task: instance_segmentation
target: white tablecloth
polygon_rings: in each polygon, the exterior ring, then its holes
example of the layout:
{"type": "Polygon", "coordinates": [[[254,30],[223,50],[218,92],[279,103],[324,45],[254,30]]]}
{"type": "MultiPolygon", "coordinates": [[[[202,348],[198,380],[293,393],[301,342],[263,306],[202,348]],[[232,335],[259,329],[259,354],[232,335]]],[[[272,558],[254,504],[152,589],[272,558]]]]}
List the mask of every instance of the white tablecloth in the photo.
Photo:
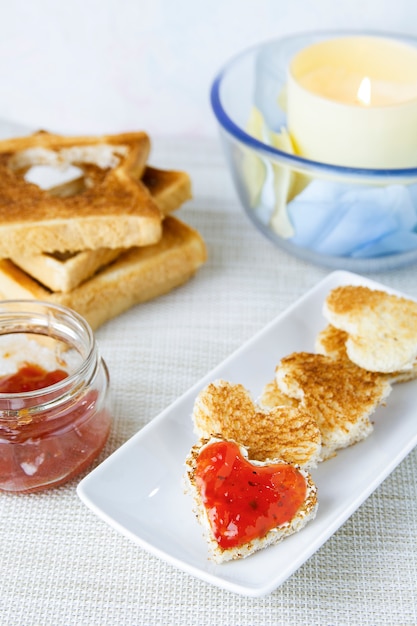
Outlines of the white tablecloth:
{"type": "MultiPolygon", "coordinates": [[[[263,598],[249,598],[227,592],[196,579],[155,558],[104,523],[82,504],[76,493],[77,480],[50,492],[17,496],[0,494],[1,555],[0,625],[5,626],[114,625],[278,625],[417,624],[417,453],[415,449],[346,523],[341,529],[280,588],[263,598]]],[[[126,441],[209,370],[329,273],[326,269],[310,266],[276,249],[254,229],[238,204],[217,140],[155,139],[151,161],[155,166],[188,170],[193,180],[194,199],[181,209],[178,216],[199,229],[208,245],[209,261],[190,282],[168,295],[136,307],[97,331],[97,341],[111,373],[114,420],[111,436],[100,461],[126,441]]],[[[416,266],[372,277],[417,298],[416,266]]]]}

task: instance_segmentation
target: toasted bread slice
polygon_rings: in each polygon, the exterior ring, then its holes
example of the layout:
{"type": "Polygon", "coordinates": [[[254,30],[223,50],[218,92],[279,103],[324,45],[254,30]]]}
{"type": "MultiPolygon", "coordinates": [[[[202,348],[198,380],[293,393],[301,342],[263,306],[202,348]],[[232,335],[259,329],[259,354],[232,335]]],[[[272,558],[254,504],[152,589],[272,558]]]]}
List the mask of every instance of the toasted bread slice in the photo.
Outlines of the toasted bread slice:
{"type": "Polygon", "coordinates": [[[69,293],[58,293],[47,290],[8,260],[0,260],[0,296],[6,299],[31,298],[66,305],[84,316],[94,329],[136,304],[152,299],[169,291],[187,281],[206,260],[206,248],[203,240],[197,231],[170,215],[164,221],[162,239],[157,243],[149,246],[132,248],[123,253],[116,261],[99,272],[69,293]]]}
{"type": "Polygon", "coordinates": [[[14,255],[10,258],[14,265],[26,272],[33,278],[50,290],[57,292],[70,292],[97,272],[100,268],[104,267],[120,256],[125,249],[121,248],[112,249],[108,248],[100,248],[96,250],[90,250],[77,253],[65,253],[25,255],[14,255]]]}
{"type": "Polygon", "coordinates": [[[74,251],[106,247],[115,248],[147,245],[157,242],[161,235],[161,213],[146,187],[138,179],[144,170],[150,147],[149,137],[144,133],[126,134],[102,137],[61,137],[47,133],[39,133],[29,137],[0,141],[0,258],[10,258],[14,255],[74,251]],[[32,165],[45,164],[64,167],[71,164],[81,167],[85,174],[85,186],[79,193],[65,197],[56,196],[32,183],[26,181],[24,175],[32,165]]]}
{"type": "Polygon", "coordinates": [[[351,445],[367,437],[372,432],[373,427],[369,417],[388,396],[391,390],[391,384],[379,375],[362,369],[344,359],[336,359],[318,354],[299,352],[283,357],[276,369],[276,381],[280,390],[291,397],[299,400],[302,407],[314,417],[320,430],[322,439],[321,460],[329,459],[337,450],[351,445]]]}
{"type": "MultiPolygon", "coordinates": [[[[50,290],[67,292],[72,290],[94,274],[97,270],[114,260],[123,252],[124,248],[100,248],[96,250],[87,250],[75,253],[36,254],[12,255],[11,259],[13,263],[25,271],[50,290]]],[[[191,197],[191,180],[186,172],[162,170],[147,166],[142,177],[142,182],[151,194],[153,199],[164,217],[177,209],[187,200],[191,197]]],[[[76,179],[56,187],[52,191],[54,195],[69,196],[71,192],[83,183],[83,179],[76,179]]]]}
{"type": "MultiPolygon", "coordinates": [[[[279,459],[273,459],[264,463],[257,461],[247,461],[247,452],[244,447],[220,438],[212,438],[201,441],[193,447],[186,461],[186,490],[192,495],[194,502],[194,510],[208,544],[210,558],[217,563],[244,558],[263,548],[276,544],[290,535],[300,531],[307,523],[315,517],[318,505],[316,487],[309,473],[279,459]],[[224,468],[223,475],[206,487],[202,482],[201,459],[205,451],[210,450],[210,454],[222,455],[222,450],[212,446],[227,444],[227,459],[218,457],[224,468]],[[274,472],[274,479],[267,484],[263,483],[262,468],[274,472]],[[274,515],[275,519],[272,528],[267,519],[276,502],[278,502],[274,515]],[[262,498],[266,491],[269,502],[265,508],[262,498]],[[248,536],[238,536],[242,531],[255,530],[248,536]],[[251,480],[246,480],[246,472],[251,480]],[[274,501],[275,491],[278,495],[274,501]]],[[[211,479],[206,473],[203,480],[211,479]]]]}
{"type": "Polygon", "coordinates": [[[197,397],[193,411],[194,430],[201,437],[220,436],[227,439],[233,439],[247,448],[249,458],[261,461],[276,458],[305,467],[315,467],[320,454],[321,436],[315,420],[305,410],[291,406],[260,407],[255,405],[248,391],[241,384],[232,384],[222,379],[208,385],[197,397]]]}
{"type": "Polygon", "coordinates": [[[333,289],[326,299],[324,306],[324,315],[331,325],[348,333],[346,348],[349,359],[360,367],[373,372],[389,373],[412,369],[417,356],[417,302],[366,287],[349,285],[333,289]]]}
{"type": "MultiPolygon", "coordinates": [[[[318,335],[316,339],[316,352],[333,358],[350,360],[347,353],[346,344],[349,335],[344,331],[336,328],[331,325],[327,325],[318,335]]],[[[415,360],[411,369],[407,369],[400,371],[387,374],[380,374],[381,377],[385,377],[391,384],[410,381],[417,378],[417,360],[415,360]]]]}

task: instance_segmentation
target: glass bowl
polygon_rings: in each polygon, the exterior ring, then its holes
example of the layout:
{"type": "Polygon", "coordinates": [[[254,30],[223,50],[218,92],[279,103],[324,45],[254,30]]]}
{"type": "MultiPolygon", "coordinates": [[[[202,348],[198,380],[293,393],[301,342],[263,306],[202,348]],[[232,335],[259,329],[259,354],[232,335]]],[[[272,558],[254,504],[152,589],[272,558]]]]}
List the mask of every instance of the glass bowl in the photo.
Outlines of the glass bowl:
{"type": "Polygon", "coordinates": [[[417,167],[396,169],[375,169],[348,167],[310,160],[294,153],[286,126],[285,97],[289,63],[296,53],[309,45],[340,36],[361,35],[382,36],[417,48],[417,39],[409,36],[363,32],[330,31],[300,34],[270,41],[245,50],[226,64],[215,78],[211,88],[211,104],[219,126],[223,148],[240,201],[250,219],[260,232],[276,245],[291,254],[317,265],[360,272],[384,271],[409,265],[417,261],[417,167]]]}

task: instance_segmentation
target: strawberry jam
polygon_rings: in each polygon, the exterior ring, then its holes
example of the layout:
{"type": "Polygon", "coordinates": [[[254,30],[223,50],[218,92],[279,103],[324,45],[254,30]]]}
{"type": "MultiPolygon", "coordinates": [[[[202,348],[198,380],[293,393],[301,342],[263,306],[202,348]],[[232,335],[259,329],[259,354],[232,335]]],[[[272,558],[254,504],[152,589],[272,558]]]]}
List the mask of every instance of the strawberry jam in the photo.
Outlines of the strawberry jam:
{"type": "Polygon", "coordinates": [[[111,419],[109,408],[109,375],[105,364],[99,353],[93,332],[85,319],[67,307],[33,300],[10,301],[0,300],[0,424],[0,491],[15,493],[29,493],[61,485],[86,470],[103,449],[110,431],[111,419]]]}
{"type": "MultiPolygon", "coordinates": [[[[31,363],[22,365],[16,373],[0,377],[0,453],[0,490],[20,492],[31,492],[65,483],[89,466],[102,449],[107,439],[110,427],[110,416],[102,400],[100,386],[75,392],[71,386],[60,391],[50,385],[67,380],[68,374],[63,370],[46,371],[41,366],[31,363]],[[16,411],[12,411],[6,420],[3,415],[11,405],[20,407],[16,411]],[[36,392],[36,403],[30,392],[36,392]],[[4,404],[6,411],[2,411],[4,404]]],[[[102,385],[97,378],[97,384],[102,385]]]]}
{"type": "Polygon", "coordinates": [[[36,364],[28,363],[21,366],[17,372],[13,374],[0,376],[0,393],[18,393],[32,391],[44,388],[62,380],[68,376],[67,372],[59,369],[52,371],[47,371],[42,367],[36,364]]]}
{"type": "Polygon", "coordinates": [[[307,488],[304,476],[292,465],[281,463],[259,466],[251,464],[242,454],[237,444],[226,441],[218,441],[210,444],[203,448],[197,457],[195,474],[197,487],[207,512],[210,525],[218,545],[223,549],[239,547],[255,539],[264,537],[273,528],[278,527],[292,520],[305,500],[307,488]]]}

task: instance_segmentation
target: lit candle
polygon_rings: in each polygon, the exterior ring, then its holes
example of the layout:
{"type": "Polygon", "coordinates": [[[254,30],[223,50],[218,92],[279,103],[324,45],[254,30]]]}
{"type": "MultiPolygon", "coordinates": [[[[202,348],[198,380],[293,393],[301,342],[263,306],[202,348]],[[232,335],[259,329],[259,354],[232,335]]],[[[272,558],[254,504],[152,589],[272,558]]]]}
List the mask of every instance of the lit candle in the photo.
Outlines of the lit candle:
{"type": "Polygon", "coordinates": [[[373,36],[351,36],[322,41],[302,50],[293,58],[289,69],[287,110],[289,131],[298,154],[312,160],[339,165],[368,168],[387,168],[391,169],[417,167],[417,48],[391,39],[373,36]]]}

